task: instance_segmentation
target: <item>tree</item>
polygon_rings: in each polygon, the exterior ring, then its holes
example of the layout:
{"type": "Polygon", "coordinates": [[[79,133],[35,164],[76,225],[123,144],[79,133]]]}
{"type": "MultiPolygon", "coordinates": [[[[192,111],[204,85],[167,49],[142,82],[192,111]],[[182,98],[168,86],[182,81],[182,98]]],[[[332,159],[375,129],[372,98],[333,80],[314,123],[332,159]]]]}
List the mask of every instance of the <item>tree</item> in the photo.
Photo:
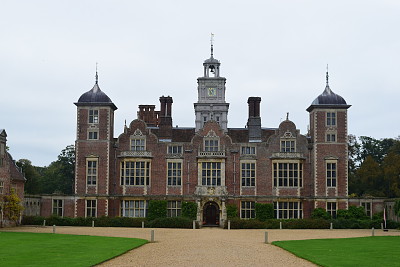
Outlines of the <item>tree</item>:
{"type": "Polygon", "coordinates": [[[397,154],[393,152],[389,152],[389,153],[385,158],[382,164],[383,171],[384,175],[384,190],[386,194],[387,197],[400,197],[400,154],[397,154]]]}
{"type": "Polygon", "coordinates": [[[73,145],[70,145],[63,149],[58,157],[58,160],[53,162],[47,167],[45,169],[43,173],[43,180],[41,193],[57,193],[72,194],[73,192],[74,177],[75,163],[75,149],[73,145]]]}
{"type": "Polygon", "coordinates": [[[14,189],[11,189],[10,194],[0,196],[1,223],[3,227],[4,223],[4,220],[7,219],[14,221],[17,225],[20,218],[23,207],[19,198],[14,189]]]}
{"type": "Polygon", "coordinates": [[[384,196],[383,183],[383,174],[380,165],[376,162],[372,156],[367,156],[365,160],[364,160],[359,168],[356,172],[356,179],[359,183],[358,188],[354,189],[357,194],[361,195],[384,196]]]}
{"type": "Polygon", "coordinates": [[[24,188],[25,193],[30,194],[37,194],[41,193],[41,175],[38,170],[41,167],[36,167],[32,165],[31,161],[27,159],[21,159],[16,162],[17,166],[21,168],[25,176],[26,180],[26,182],[24,188]]]}

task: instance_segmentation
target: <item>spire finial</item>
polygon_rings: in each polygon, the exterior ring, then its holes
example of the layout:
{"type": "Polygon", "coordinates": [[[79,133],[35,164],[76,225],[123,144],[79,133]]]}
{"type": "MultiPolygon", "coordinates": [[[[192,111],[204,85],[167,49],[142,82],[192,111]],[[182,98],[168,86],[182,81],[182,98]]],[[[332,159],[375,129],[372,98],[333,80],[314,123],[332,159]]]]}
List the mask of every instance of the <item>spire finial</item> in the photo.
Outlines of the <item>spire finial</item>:
{"type": "Polygon", "coordinates": [[[326,72],[326,85],[329,86],[329,78],[328,69],[328,65],[327,63],[326,72]]]}
{"type": "Polygon", "coordinates": [[[289,120],[289,112],[287,112],[286,119],[287,120],[289,120]]]}
{"type": "Polygon", "coordinates": [[[211,33],[211,40],[210,38],[211,46],[211,57],[213,57],[213,49],[214,35],[215,34],[211,33]]]}
{"type": "Polygon", "coordinates": [[[95,83],[98,84],[98,69],[97,71],[98,67],[98,63],[96,61],[96,73],[95,80],[96,78],[95,83]]]}

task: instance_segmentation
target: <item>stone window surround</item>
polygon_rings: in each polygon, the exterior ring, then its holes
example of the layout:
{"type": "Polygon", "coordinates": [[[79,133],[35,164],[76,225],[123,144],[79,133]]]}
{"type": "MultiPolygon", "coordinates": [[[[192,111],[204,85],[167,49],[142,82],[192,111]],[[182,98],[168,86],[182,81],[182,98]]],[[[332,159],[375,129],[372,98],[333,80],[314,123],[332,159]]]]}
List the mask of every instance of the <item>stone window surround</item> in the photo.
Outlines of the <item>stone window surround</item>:
{"type": "Polygon", "coordinates": [[[85,217],[97,217],[97,199],[86,199],[85,202],[85,217]]]}
{"type": "Polygon", "coordinates": [[[167,217],[179,217],[181,214],[181,207],[182,203],[181,201],[177,201],[173,200],[174,201],[168,201],[167,204],[167,217]]]}
{"type": "Polygon", "coordinates": [[[87,157],[86,160],[86,184],[89,186],[95,186],[97,185],[98,175],[98,169],[99,163],[98,165],[99,158],[97,157],[87,157]],[[96,165],[93,167],[93,162],[96,165]],[[92,165],[92,166],[88,166],[91,165],[92,165]]]}
{"type": "Polygon", "coordinates": [[[240,212],[240,218],[243,219],[254,219],[255,217],[255,201],[241,201],[240,212]]]}
{"type": "MultiPolygon", "coordinates": [[[[140,158],[134,159],[135,158],[131,159],[128,159],[121,161],[120,166],[120,184],[123,186],[138,186],[142,187],[146,186],[150,186],[151,182],[151,159],[144,159],[140,158]],[[140,182],[138,185],[136,182],[137,178],[141,179],[141,175],[140,177],[136,177],[136,164],[134,164],[133,170],[133,177],[129,176],[128,179],[132,178],[133,180],[133,184],[131,184],[129,180],[129,184],[126,183],[126,181],[127,177],[125,176],[123,172],[126,171],[126,163],[144,163],[145,165],[144,169],[145,173],[143,177],[144,181],[144,183],[140,182]]],[[[128,168],[131,169],[133,168],[128,168]]]]}
{"type": "Polygon", "coordinates": [[[256,165],[256,160],[240,160],[240,173],[241,183],[241,187],[255,187],[256,185],[256,172],[257,174],[256,165]],[[243,169],[243,165],[245,165],[245,169],[243,169]],[[250,169],[247,169],[247,167],[250,167],[250,169]]]}
{"type": "Polygon", "coordinates": [[[52,214],[58,216],[63,217],[64,211],[64,200],[62,199],[53,199],[52,202],[52,214]]]}
{"type": "Polygon", "coordinates": [[[91,124],[98,124],[99,122],[99,110],[97,109],[89,109],[88,112],[88,123],[91,124]]]}
{"type": "MultiPolygon", "coordinates": [[[[299,188],[303,187],[304,165],[302,160],[273,160],[272,163],[272,169],[273,187],[278,188],[299,188]],[[295,183],[295,178],[294,173],[293,173],[293,185],[291,186],[289,185],[290,183],[289,168],[290,164],[297,164],[297,176],[297,185],[294,185],[295,183]],[[279,164],[288,164],[287,169],[287,176],[280,177],[279,174],[280,169],[279,168],[279,164]],[[279,180],[283,178],[282,183],[285,184],[285,180],[287,180],[286,185],[287,183],[287,186],[281,185],[279,185],[279,180]],[[276,175],[275,173],[276,170],[276,175]]],[[[296,169],[292,169],[295,173],[296,169]]]]}
{"type": "Polygon", "coordinates": [[[302,202],[300,201],[277,201],[279,202],[274,202],[274,208],[275,218],[278,219],[299,219],[303,218],[303,211],[302,202]]]}
{"type": "Polygon", "coordinates": [[[328,159],[330,160],[325,160],[326,174],[326,186],[329,188],[333,188],[337,187],[337,176],[338,178],[337,171],[338,171],[337,164],[338,161],[335,159],[328,159]]]}
{"type": "Polygon", "coordinates": [[[183,164],[183,160],[181,159],[168,159],[167,162],[167,186],[181,187],[182,185],[183,164]],[[177,173],[174,175],[169,175],[171,170],[172,174],[174,174],[173,173],[174,169],[177,173]],[[172,164],[172,168],[170,171],[170,164],[172,164]],[[174,178],[176,179],[174,185],[174,178]],[[176,168],[175,169],[173,165],[175,165],[176,168]]]}
{"type": "Polygon", "coordinates": [[[121,206],[120,213],[121,217],[126,217],[143,218],[147,216],[148,208],[148,201],[143,199],[127,199],[125,200],[121,200],[121,206]]]}
{"type": "Polygon", "coordinates": [[[335,219],[337,214],[337,208],[338,206],[336,201],[327,201],[326,204],[326,211],[330,214],[333,219],[335,219]]]}

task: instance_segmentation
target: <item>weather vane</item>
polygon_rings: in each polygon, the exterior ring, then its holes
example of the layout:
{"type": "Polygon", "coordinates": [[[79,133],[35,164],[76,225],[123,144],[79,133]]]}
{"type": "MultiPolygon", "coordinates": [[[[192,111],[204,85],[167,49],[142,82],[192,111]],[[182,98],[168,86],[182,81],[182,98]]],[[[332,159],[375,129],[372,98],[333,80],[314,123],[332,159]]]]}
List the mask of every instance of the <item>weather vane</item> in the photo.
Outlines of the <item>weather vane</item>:
{"type": "Polygon", "coordinates": [[[330,84],[329,83],[329,78],[328,69],[328,65],[327,63],[326,72],[326,85],[330,84]]]}
{"type": "Polygon", "coordinates": [[[98,64],[96,61],[96,85],[98,82],[98,64]]]}
{"type": "Polygon", "coordinates": [[[211,47],[211,57],[213,57],[213,49],[214,35],[215,34],[211,33],[211,39],[210,37],[211,47]]]}

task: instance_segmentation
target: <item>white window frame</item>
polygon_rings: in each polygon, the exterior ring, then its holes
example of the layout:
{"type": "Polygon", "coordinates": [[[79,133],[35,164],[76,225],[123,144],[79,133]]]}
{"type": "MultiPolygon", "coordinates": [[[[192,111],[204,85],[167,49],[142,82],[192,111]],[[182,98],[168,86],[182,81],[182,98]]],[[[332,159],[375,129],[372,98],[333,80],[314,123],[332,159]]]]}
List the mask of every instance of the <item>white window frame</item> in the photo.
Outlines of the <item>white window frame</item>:
{"type": "Polygon", "coordinates": [[[255,160],[251,161],[245,160],[241,160],[240,163],[240,170],[241,186],[244,187],[255,187],[256,185],[256,162],[255,160]]]}
{"type": "Polygon", "coordinates": [[[149,160],[137,159],[139,160],[130,160],[122,161],[120,165],[120,181],[121,185],[128,186],[149,186],[150,184],[151,165],[151,161],[149,160]]]}
{"type": "Polygon", "coordinates": [[[199,162],[200,166],[199,170],[200,174],[200,181],[201,185],[211,187],[219,186],[223,186],[224,185],[223,162],[219,161],[202,161],[204,162],[199,162]]]}
{"type": "Polygon", "coordinates": [[[99,110],[97,109],[89,109],[88,114],[88,123],[91,124],[98,124],[99,122],[99,110]]]}
{"type": "Polygon", "coordinates": [[[99,133],[98,129],[94,130],[93,129],[89,129],[88,132],[88,140],[98,140],[99,138],[99,133]]]}
{"type": "Polygon", "coordinates": [[[275,218],[278,219],[299,219],[303,218],[303,206],[301,201],[277,201],[279,202],[274,202],[274,208],[275,218]]]}
{"type": "Polygon", "coordinates": [[[299,188],[303,187],[304,165],[302,161],[296,160],[291,161],[272,161],[272,167],[273,187],[280,187],[299,188]]]}
{"type": "Polygon", "coordinates": [[[52,214],[58,216],[63,217],[64,213],[64,200],[62,199],[53,199],[52,204],[52,214]],[[61,214],[60,216],[60,212],[61,210],[61,214]]]}
{"type": "Polygon", "coordinates": [[[86,199],[85,204],[85,217],[93,217],[93,218],[97,217],[97,199],[86,199]],[[87,204],[92,203],[89,205],[87,204]],[[94,202],[94,207],[93,205],[94,202]],[[94,213],[94,217],[93,215],[94,213]]]}
{"type": "Polygon", "coordinates": [[[338,205],[336,201],[327,201],[326,204],[326,210],[331,216],[331,218],[336,219],[337,213],[337,209],[338,205]]]}
{"type": "Polygon", "coordinates": [[[336,127],[337,125],[337,113],[334,111],[327,111],[326,114],[326,126],[331,127],[336,127]]]}
{"type": "Polygon", "coordinates": [[[131,137],[130,142],[130,147],[131,151],[146,151],[146,137],[144,136],[133,136],[135,137],[131,137]]]}
{"type": "Polygon", "coordinates": [[[254,146],[241,146],[241,155],[256,155],[256,147],[254,146]]]}
{"type": "Polygon", "coordinates": [[[170,186],[178,186],[178,187],[182,186],[182,179],[183,161],[181,160],[167,160],[167,185],[170,186]]]}
{"type": "Polygon", "coordinates": [[[220,142],[219,138],[215,137],[211,138],[204,138],[204,151],[207,152],[215,152],[220,151],[220,142]]]}
{"type": "Polygon", "coordinates": [[[131,200],[122,200],[121,203],[121,217],[146,218],[145,217],[147,216],[148,208],[148,204],[149,204],[147,200],[135,199],[134,200],[130,199],[131,200]]]}
{"type": "Polygon", "coordinates": [[[283,137],[280,141],[280,151],[286,153],[291,153],[296,152],[296,139],[283,139],[283,137]]]}
{"type": "Polygon", "coordinates": [[[255,217],[255,201],[241,201],[240,212],[240,218],[243,219],[254,219],[255,217]]]}
{"type": "Polygon", "coordinates": [[[326,169],[326,186],[329,188],[333,188],[337,187],[337,181],[338,173],[337,175],[338,170],[337,166],[338,166],[337,160],[327,160],[325,165],[326,169]]]}
{"type": "Polygon", "coordinates": [[[181,216],[182,203],[181,201],[177,201],[173,200],[174,201],[168,201],[167,204],[167,217],[177,217],[181,216]]]}
{"type": "Polygon", "coordinates": [[[86,185],[91,186],[96,186],[98,182],[98,158],[87,158],[86,161],[86,185]],[[95,167],[91,166],[88,166],[92,164],[88,164],[91,163],[95,163],[95,167]]]}
{"type": "Polygon", "coordinates": [[[181,145],[169,145],[167,148],[167,153],[170,154],[182,154],[183,152],[183,146],[181,145]]]}

